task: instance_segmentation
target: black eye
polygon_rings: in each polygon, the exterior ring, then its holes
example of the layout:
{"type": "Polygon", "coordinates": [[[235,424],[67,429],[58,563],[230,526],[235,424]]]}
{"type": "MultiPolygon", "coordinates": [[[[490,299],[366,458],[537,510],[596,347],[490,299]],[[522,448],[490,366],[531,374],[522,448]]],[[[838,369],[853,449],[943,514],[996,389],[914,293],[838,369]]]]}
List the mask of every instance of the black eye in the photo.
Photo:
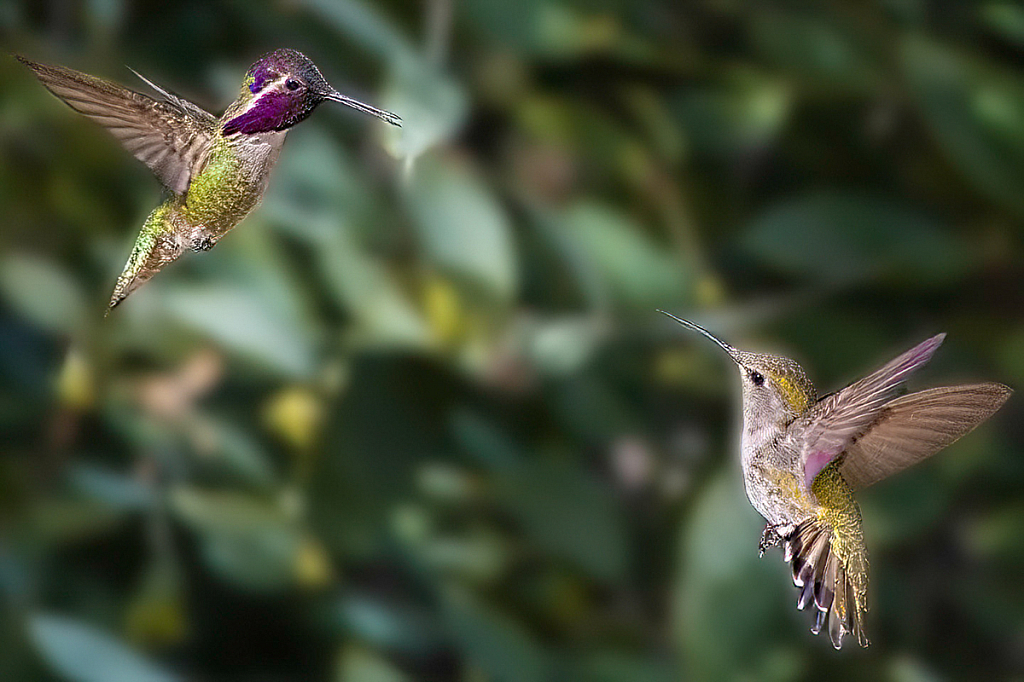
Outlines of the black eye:
{"type": "Polygon", "coordinates": [[[751,370],[748,375],[752,383],[756,386],[762,386],[765,380],[763,375],[756,371],[751,370]]]}
{"type": "Polygon", "coordinates": [[[288,90],[294,91],[300,88],[302,84],[298,80],[290,78],[285,83],[285,85],[288,90]]]}

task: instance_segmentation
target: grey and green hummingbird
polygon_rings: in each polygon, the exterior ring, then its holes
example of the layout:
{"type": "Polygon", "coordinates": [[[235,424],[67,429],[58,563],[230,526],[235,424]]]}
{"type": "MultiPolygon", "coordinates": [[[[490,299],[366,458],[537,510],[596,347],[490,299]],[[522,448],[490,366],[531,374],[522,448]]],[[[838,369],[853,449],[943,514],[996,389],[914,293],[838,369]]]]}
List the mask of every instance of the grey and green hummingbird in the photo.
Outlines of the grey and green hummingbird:
{"type": "Polygon", "coordinates": [[[860,512],[854,493],[926,459],[971,431],[1001,407],[1013,390],[997,382],[934,388],[899,396],[895,395],[906,377],[929,361],[946,336],[941,333],[915,346],[867,376],[818,400],[814,387],[798,364],[789,358],[737,350],[697,324],[665,313],[687,328],[699,332],[723,349],[737,366],[742,382],[742,413],[741,464],[747,498],[767,522],[760,543],[760,553],[781,542],[799,592],[798,609],[812,605],[816,617],[811,631],[816,635],[826,626],[832,643],[838,650],[846,633],[854,635],[861,646],[869,645],[862,626],[867,609],[868,563],[860,512]]]}
{"type": "Polygon", "coordinates": [[[287,131],[310,115],[324,101],[339,102],[400,127],[400,117],[345,96],[330,86],[313,62],[297,50],[280,49],[263,56],[248,70],[238,97],[219,119],[191,102],[169,92],[135,73],[160,95],[158,100],[102,79],[60,66],[45,65],[17,56],[51,92],[74,109],[104,126],[137,158],[149,166],[169,191],[169,196],[147,218],[111,296],[108,312],[186,250],[203,251],[210,249],[259,204],[267,188],[270,171],[276,162],[287,131]]]}

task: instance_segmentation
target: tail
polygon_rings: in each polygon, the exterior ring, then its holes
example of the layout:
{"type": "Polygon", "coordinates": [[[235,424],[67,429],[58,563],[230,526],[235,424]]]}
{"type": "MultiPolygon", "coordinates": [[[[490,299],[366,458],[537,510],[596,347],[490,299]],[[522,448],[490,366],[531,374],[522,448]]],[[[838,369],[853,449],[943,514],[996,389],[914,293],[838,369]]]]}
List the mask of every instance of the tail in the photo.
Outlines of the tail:
{"type": "Polygon", "coordinates": [[[822,519],[812,517],[797,525],[794,531],[784,539],[784,559],[791,564],[795,586],[801,589],[796,608],[801,610],[813,603],[817,617],[811,631],[817,635],[826,624],[831,643],[840,650],[845,633],[853,634],[863,648],[869,644],[863,629],[864,616],[867,610],[867,559],[858,522],[856,536],[841,540],[822,519]]]}
{"type": "Polygon", "coordinates": [[[152,212],[138,236],[128,260],[116,284],[109,303],[107,314],[131,293],[140,287],[167,264],[177,259],[184,250],[181,240],[175,231],[171,213],[171,208],[166,202],[152,212]]]}

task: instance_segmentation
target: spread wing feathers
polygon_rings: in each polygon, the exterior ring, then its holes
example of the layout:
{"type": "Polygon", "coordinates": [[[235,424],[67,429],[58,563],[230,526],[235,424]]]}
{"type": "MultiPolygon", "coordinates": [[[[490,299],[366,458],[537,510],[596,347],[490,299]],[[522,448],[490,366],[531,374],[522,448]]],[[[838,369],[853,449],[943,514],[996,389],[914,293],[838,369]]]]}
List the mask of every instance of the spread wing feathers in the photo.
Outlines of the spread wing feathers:
{"type": "Polygon", "coordinates": [[[944,339],[945,334],[939,334],[910,349],[871,374],[841,390],[822,399],[810,411],[791,426],[791,433],[795,441],[801,444],[805,488],[809,491],[814,479],[829,462],[846,450],[850,443],[870,428],[901,383],[914,371],[927,363],[944,339]]]}
{"type": "Polygon", "coordinates": [[[31,69],[46,88],[74,109],[104,126],[137,158],[149,166],[164,185],[177,194],[183,194],[187,189],[194,172],[215,138],[216,118],[198,107],[151,84],[166,100],[159,101],[110,82],[63,67],[40,64],[18,56],[19,60],[31,69]]]}
{"type": "Polygon", "coordinates": [[[141,74],[129,67],[130,70],[141,80],[158,93],[170,104],[176,106],[201,122],[208,128],[215,128],[218,120],[214,116],[197,105],[159,86],[141,74]]]}
{"type": "Polygon", "coordinates": [[[998,410],[1012,393],[1012,389],[997,383],[934,388],[902,396],[886,404],[870,428],[848,446],[839,468],[843,477],[854,490],[867,487],[929,457],[968,433],[998,410]]]}
{"type": "Polygon", "coordinates": [[[862,647],[869,644],[864,632],[864,617],[867,610],[866,597],[866,557],[856,553],[847,559],[852,563],[849,572],[843,560],[832,548],[832,531],[815,518],[801,522],[790,536],[784,538],[784,558],[791,566],[794,583],[800,590],[796,608],[802,610],[812,604],[816,619],[810,630],[817,635],[826,625],[831,642],[836,649],[840,649],[845,635],[851,633],[862,647]]]}

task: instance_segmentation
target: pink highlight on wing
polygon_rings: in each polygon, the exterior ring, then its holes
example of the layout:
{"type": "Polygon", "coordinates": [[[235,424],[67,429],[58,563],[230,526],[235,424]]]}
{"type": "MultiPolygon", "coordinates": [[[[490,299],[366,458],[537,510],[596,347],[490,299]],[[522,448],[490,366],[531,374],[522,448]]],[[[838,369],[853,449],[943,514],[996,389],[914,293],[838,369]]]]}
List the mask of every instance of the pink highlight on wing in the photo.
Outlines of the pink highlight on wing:
{"type": "Polygon", "coordinates": [[[804,469],[805,477],[805,490],[810,491],[814,480],[817,476],[834,458],[835,454],[823,451],[816,451],[807,458],[804,469]]]}
{"type": "Polygon", "coordinates": [[[922,365],[929,361],[943,341],[946,335],[945,333],[941,333],[928,339],[905,353],[901,357],[902,362],[894,369],[894,374],[893,379],[898,381],[922,365]]]}
{"type": "Polygon", "coordinates": [[[811,449],[817,446],[804,461],[805,489],[810,492],[813,481],[826,466],[846,449],[851,438],[868,425],[863,421],[873,415],[893,398],[894,391],[910,374],[929,361],[944,340],[946,333],[940,333],[926,340],[902,354],[876,372],[848,387],[838,394],[841,403],[844,397],[848,397],[844,406],[838,410],[839,414],[834,416],[830,429],[834,430],[831,434],[827,432],[810,444],[811,449]],[[841,414],[845,411],[852,413],[844,418],[841,414]]]}

